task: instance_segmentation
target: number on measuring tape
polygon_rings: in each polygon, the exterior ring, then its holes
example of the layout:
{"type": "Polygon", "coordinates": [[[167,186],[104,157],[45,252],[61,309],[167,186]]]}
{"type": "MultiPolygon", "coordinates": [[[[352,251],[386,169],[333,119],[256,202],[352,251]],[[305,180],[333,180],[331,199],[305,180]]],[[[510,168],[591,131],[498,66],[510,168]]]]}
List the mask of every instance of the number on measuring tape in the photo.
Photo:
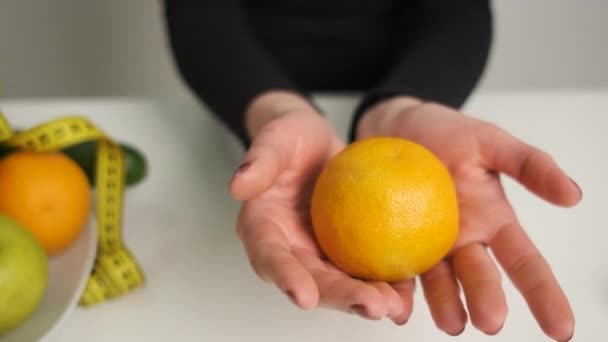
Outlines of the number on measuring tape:
{"type": "Polygon", "coordinates": [[[96,140],[107,139],[103,132],[86,119],[81,117],[66,117],[36,126],[26,131],[15,135],[7,141],[7,144],[16,147],[39,152],[59,150],[74,145],[87,141],[96,140]]]}
{"type": "Polygon", "coordinates": [[[99,247],[102,252],[114,250],[121,247],[121,231],[120,227],[122,222],[122,195],[124,187],[124,174],[120,171],[124,169],[124,162],[121,150],[119,146],[107,140],[101,140],[98,144],[97,152],[99,157],[96,172],[98,199],[96,212],[98,216],[99,230],[99,247]]]}

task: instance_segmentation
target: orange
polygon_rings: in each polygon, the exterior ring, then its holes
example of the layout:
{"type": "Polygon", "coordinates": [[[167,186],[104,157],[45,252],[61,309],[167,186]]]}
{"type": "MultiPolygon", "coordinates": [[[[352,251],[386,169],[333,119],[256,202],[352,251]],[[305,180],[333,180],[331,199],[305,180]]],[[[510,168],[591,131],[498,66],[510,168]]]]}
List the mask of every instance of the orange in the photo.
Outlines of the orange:
{"type": "Polygon", "coordinates": [[[401,138],[375,137],[354,142],[330,160],[321,173],[315,184],[311,205],[311,215],[314,233],[320,247],[329,260],[346,273],[361,279],[387,281],[395,281],[411,278],[426,271],[445,257],[456,241],[459,221],[457,196],[454,184],[447,168],[435,155],[421,145],[401,138]]]}
{"type": "Polygon", "coordinates": [[[0,161],[0,211],[20,223],[32,232],[45,249],[48,255],[57,254],[69,246],[80,234],[88,219],[92,203],[90,185],[84,172],[77,163],[67,156],[59,152],[28,152],[23,151],[14,153],[0,161]]]}

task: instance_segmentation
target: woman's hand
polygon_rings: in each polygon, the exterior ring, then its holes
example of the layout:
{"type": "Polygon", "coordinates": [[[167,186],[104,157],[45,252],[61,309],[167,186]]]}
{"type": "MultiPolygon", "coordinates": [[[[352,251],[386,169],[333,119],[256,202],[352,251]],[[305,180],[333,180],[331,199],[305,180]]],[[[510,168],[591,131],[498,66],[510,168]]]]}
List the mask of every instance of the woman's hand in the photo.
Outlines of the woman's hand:
{"type": "Polygon", "coordinates": [[[314,182],[329,159],[344,148],[344,144],[338,137],[328,121],[312,107],[302,101],[284,94],[284,96],[266,96],[255,102],[248,118],[247,128],[254,139],[242,165],[236,172],[230,184],[230,191],[234,198],[243,201],[237,224],[237,230],[253,269],[260,278],[274,284],[299,307],[309,309],[319,306],[357,314],[370,319],[392,318],[397,324],[405,323],[411,311],[412,281],[392,285],[380,282],[365,282],[354,279],[337,269],[324,258],[317,245],[312,232],[309,208],[314,182]]]}
{"type": "Polygon", "coordinates": [[[505,173],[545,200],[560,206],[573,206],[581,200],[582,194],[577,185],[563,172],[549,155],[519,140],[493,124],[475,119],[438,104],[424,103],[406,97],[385,101],[370,109],[362,118],[357,128],[357,138],[382,135],[402,137],[421,144],[436,154],[450,170],[457,190],[460,214],[460,234],[449,256],[420,277],[425,297],[437,326],[449,334],[458,334],[465,328],[467,316],[459,295],[461,284],[466,300],[466,304],[473,325],[487,334],[495,334],[501,329],[507,314],[507,305],[501,285],[501,277],[498,269],[487,251],[488,246],[526,301],[531,311],[545,333],[556,340],[565,341],[570,339],[574,330],[574,316],[568,301],[546,261],[522,228],[504,192],[500,179],[500,173],[505,173]]]}

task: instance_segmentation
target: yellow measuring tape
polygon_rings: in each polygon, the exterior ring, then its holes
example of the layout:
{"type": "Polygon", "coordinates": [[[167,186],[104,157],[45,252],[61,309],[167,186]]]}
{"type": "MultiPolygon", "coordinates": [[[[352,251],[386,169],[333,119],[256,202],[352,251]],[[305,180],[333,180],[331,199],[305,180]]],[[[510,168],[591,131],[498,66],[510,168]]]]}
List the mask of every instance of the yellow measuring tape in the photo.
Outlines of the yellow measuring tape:
{"type": "Polygon", "coordinates": [[[87,284],[79,302],[80,306],[90,306],[122,295],[144,284],[145,278],[140,266],[124,244],[122,237],[122,218],[125,171],[122,149],[90,121],[82,117],[65,117],[41,124],[23,132],[15,133],[2,113],[0,111],[0,142],[19,149],[37,152],[55,151],[87,141],[97,141],[95,193],[96,197],[96,217],[98,240],[96,260],[87,284]]]}

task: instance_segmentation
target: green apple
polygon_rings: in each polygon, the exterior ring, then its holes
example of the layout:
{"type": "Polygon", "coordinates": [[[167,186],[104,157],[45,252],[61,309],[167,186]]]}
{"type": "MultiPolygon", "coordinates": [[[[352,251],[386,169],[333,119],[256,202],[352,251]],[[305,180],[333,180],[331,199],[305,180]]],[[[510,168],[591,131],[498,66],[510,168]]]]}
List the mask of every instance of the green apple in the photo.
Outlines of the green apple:
{"type": "Polygon", "coordinates": [[[43,297],[48,284],[48,258],[44,250],[38,241],[29,231],[12,219],[0,213],[0,335],[14,329],[27,319],[38,307],[43,297]]]}

